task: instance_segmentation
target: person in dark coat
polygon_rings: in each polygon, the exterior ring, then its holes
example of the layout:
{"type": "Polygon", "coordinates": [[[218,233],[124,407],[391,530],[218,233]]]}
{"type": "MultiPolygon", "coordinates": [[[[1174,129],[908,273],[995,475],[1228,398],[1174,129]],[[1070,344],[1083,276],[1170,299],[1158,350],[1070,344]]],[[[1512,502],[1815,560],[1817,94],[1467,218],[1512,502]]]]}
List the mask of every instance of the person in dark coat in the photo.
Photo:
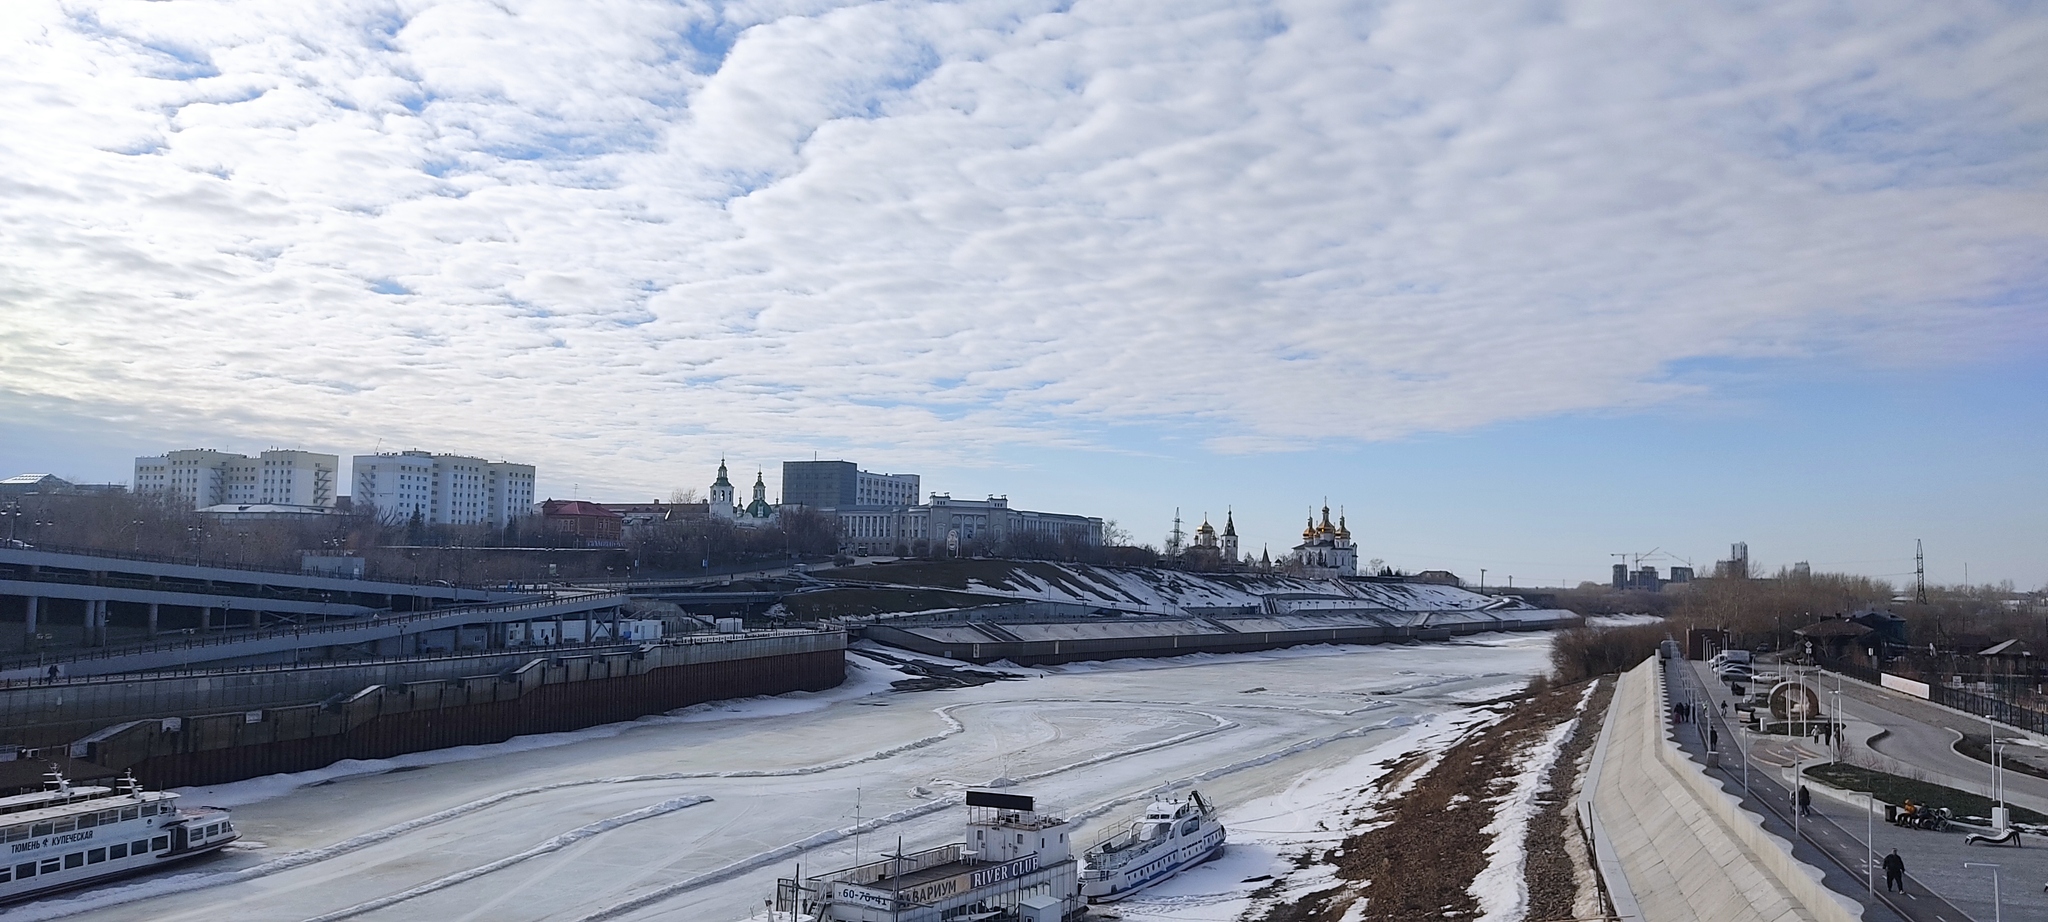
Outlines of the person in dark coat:
{"type": "Polygon", "coordinates": [[[1904,865],[1903,860],[1899,855],[1895,847],[1883,860],[1882,866],[1885,872],[1887,889],[1889,893],[1895,889],[1901,893],[1905,893],[1903,883],[1904,865]]]}
{"type": "Polygon", "coordinates": [[[1800,816],[1811,816],[1810,804],[1811,800],[1809,788],[1802,784],[1796,791],[1796,803],[1800,816]]]}

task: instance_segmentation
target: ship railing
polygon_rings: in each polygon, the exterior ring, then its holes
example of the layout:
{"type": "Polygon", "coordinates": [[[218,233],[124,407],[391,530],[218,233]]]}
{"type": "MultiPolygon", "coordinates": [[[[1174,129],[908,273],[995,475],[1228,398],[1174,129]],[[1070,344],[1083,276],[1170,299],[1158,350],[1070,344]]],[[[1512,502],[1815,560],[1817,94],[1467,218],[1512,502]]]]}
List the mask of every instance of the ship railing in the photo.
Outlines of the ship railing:
{"type": "Polygon", "coordinates": [[[847,883],[865,886],[929,868],[962,861],[964,845],[955,843],[834,871],[808,879],[811,883],[826,887],[833,883],[847,883]]]}

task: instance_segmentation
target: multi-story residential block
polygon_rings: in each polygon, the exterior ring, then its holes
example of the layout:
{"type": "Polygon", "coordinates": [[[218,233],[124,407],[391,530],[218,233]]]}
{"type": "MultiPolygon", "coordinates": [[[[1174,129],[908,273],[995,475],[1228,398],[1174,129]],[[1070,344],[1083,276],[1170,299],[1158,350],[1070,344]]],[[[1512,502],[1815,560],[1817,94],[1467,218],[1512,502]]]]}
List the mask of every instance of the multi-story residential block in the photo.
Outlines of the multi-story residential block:
{"type": "Polygon", "coordinates": [[[531,465],[487,461],[483,458],[413,451],[354,456],[352,505],[375,508],[379,515],[396,519],[418,517],[427,524],[487,524],[498,528],[528,513],[533,505],[535,468],[531,465]]]}
{"type": "Polygon", "coordinates": [[[499,527],[527,513],[533,502],[533,466],[490,461],[477,457],[414,451],[356,456],[353,467],[354,491],[351,502],[375,508],[380,514],[396,518],[419,517],[424,523],[457,525],[484,524],[499,527]]]}
{"type": "Polygon", "coordinates": [[[224,504],[270,504],[328,508],[335,507],[339,456],[294,450],[269,450],[256,457],[210,449],[191,449],[135,459],[133,489],[138,493],[167,493],[196,510],[224,504]]]}

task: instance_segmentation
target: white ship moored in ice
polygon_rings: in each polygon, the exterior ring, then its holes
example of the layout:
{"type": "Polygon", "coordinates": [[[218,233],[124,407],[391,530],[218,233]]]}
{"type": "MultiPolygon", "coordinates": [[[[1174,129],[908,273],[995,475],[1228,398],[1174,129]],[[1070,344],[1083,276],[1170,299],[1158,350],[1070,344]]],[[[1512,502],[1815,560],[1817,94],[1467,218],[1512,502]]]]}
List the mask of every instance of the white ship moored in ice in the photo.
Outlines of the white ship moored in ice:
{"type": "Polygon", "coordinates": [[[1080,879],[1081,893],[1090,902],[1109,902],[1121,899],[1223,853],[1226,831],[1215,818],[1213,806],[1193,790],[1185,800],[1161,798],[1150,805],[1144,816],[1128,829],[1086,851],[1080,879]]]}
{"type": "Polygon", "coordinates": [[[142,790],[132,777],[119,780],[114,787],[87,785],[73,786],[60,775],[50,774],[47,790],[0,798],[0,905],[114,877],[160,867],[167,863],[215,851],[239,837],[224,810],[212,807],[182,811],[173,805],[180,795],[142,790]]]}

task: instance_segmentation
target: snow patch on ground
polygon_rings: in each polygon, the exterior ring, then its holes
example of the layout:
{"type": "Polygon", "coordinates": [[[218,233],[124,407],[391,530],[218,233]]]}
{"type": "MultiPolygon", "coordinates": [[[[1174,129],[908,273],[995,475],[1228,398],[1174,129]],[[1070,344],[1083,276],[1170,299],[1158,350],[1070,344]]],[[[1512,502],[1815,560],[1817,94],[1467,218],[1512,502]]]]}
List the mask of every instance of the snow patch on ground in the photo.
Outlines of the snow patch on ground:
{"type": "MultiPolygon", "coordinates": [[[[1539,809],[1538,798],[1548,790],[1549,770],[1580,721],[1576,716],[1557,725],[1517,757],[1513,769],[1514,782],[1509,791],[1496,802],[1494,819],[1482,830],[1494,840],[1487,850],[1488,864],[1473,880],[1469,890],[1480,905],[1479,922],[1521,922],[1527,913],[1528,895],[1524,877],[1528,828],[1539,809]]],[[[1576,709],[1583,712],[1595,686],[1589,683],[1576,709]]]]}

